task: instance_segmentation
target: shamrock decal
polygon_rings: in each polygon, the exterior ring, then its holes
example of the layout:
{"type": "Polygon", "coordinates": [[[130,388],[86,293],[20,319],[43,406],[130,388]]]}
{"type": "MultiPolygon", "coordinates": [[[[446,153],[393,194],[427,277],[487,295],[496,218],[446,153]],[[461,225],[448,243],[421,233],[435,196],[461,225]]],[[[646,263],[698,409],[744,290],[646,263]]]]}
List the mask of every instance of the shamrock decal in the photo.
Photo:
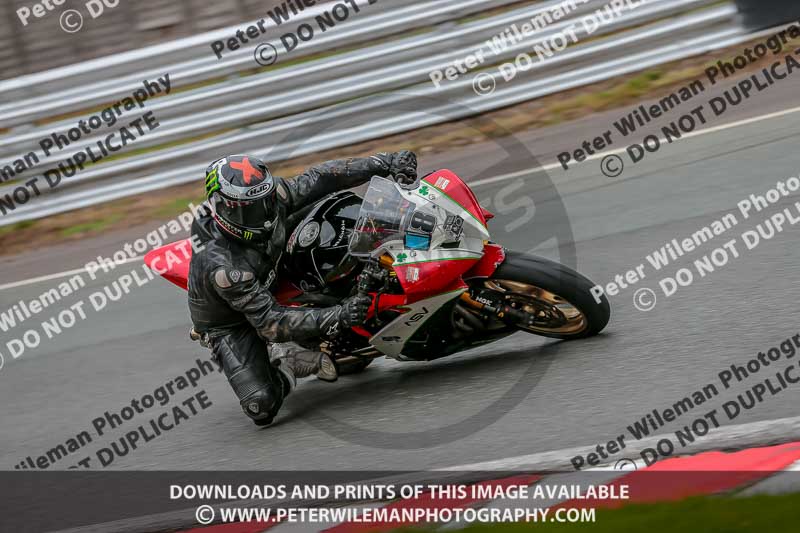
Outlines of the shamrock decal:
{"type": "Polygon", "coordinates": [[[408,257],[407,254],[403,253],[399,253],[397,257],[397,262],[400,263],[404,262],[408,257]]]}
{"type": "Polygon", "coordinates": [[[428,185],[424,185],[419,189],[419,193],[424,196],[425,196],[429,194],[429,189],[428,185]]]}

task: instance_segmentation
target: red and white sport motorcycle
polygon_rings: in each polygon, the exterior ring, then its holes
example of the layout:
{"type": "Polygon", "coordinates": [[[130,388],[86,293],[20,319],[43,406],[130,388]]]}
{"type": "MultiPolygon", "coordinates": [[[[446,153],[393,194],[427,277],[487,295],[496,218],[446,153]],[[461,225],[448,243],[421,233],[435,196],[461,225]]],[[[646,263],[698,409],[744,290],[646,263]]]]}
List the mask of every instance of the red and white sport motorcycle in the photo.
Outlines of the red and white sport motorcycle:
{"type": "MultiPolygon", "coordinates": [[[[386,356],[400,360],[433,360],[522,331],[560,339],[578,339],[598,334],[610,320],[610,306],[604,296],[599,304],[589,291],[595,284],[570,268],[543,258],[507,250],[491,241],[487,223],[493,215],[481,207],[471,189],[452,171],[440,170],[420,179],[414,186],[403,186],[386,178],[373,177],[363,199],[349,191],[329,195],[310,208],[289,238],[278,277],[276,298],[284,306],[333,306],[357,291],[372,295],[373,301],[366,324],[344,332],[333,340],[300,343],[333,354],[341,374],[363,370],[375,357],[386,356]]],[[[189,261],[172,261],[170,270],[161,275],[185,289],[188,277],[189,261]]],[[[177,246],[186,251],[186,243],[178,242],[150,252],[145,259],[148,265],[160,264],[177,246]]]]}

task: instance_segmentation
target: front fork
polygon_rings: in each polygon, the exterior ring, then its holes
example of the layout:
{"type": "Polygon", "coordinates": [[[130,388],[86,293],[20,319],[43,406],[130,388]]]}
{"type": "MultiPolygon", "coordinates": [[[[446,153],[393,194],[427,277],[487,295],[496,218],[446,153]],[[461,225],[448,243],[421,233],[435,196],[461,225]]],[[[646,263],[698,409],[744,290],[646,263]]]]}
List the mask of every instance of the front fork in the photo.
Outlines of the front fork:
{"type": "Polygon", "coordinates": [[[461,301],[468,307],[478,312],[486,318],[491,319],[497,319],[510,326],[516,327],[520,325],[533,325],[535,321],[535,317],[529,313],[516,309],[492,297],[496,294],[486,289],[471,289],[461,295],[461,301]],[[475,297],[473,297],[473,291],[475,291],[475,297]]]}
{"type": "MultiPolygon", "coordinates": [[[[462,304],[479,314],[486,320],[496,319],[510,326],[529,325],[533,324],[535,316],[510,306],[493,291],[480,287],[472,286],[469,291],[464,293],[461,298],[462,304]]],[[[466,278],[489,279],[493,276],[497,269],[506,260],[506,251],[502,246],[487,241],[484,245],[484,254],[480,261],[464,276],[466,278]]]]}

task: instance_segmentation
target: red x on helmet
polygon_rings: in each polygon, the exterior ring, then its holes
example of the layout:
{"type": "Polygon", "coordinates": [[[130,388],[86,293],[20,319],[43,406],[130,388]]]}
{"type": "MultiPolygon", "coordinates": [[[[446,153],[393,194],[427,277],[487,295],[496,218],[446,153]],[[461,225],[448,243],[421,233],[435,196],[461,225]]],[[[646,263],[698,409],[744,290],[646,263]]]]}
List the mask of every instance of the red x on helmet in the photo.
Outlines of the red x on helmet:
{"type": "Polygon", "coordinates": [[[217,224],[227,233],[246,242],[264,242],[268,240],[278,221],[278,213],[276,195],[276,183],[265,163],[257,157],[245,155],[233,155],[216,161],[209,166],[206,172],[206,194],[217,224]]]}

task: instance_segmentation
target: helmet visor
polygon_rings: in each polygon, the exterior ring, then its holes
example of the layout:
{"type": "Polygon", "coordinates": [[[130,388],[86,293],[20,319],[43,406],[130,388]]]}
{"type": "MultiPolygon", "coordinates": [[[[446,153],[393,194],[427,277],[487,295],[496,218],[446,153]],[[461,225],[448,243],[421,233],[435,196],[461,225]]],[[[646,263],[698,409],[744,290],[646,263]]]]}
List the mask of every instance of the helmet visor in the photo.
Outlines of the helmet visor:
{"type": "Polygon", "coordinates": [[[231,200],[216,194],[213,199],[213,206],[216,214],[228,222],[240,227],[256,230],[271,229],[277,217],[277,212],[274,195],[254,200],[231,200]]]}

